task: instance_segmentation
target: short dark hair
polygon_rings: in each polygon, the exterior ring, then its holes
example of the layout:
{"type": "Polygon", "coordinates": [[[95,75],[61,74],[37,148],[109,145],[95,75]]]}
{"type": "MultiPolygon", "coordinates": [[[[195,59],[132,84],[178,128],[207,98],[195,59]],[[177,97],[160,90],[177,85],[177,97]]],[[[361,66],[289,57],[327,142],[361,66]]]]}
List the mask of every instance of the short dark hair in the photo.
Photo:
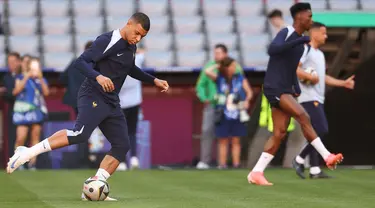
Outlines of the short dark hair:
{"type": "Polygon", "coordinates": [[[312,27],[311,25],[311,29],[317,28],[326,27],[326,25],[320,22],[313,22],[312,27]]]}
{"type": "Polygon", "coordinates": [[[281,10],[277,9],[272,10],[267,16],[270,20],[270,18],[278,17],[282,18],[283,15],[281,10]]]}
{"type": "Polygon", "coordinates": [[[227,46],[221,43],[220,44],[216,44],[215,47],[215,49],[218,49],[219,48],[223,50],[223,52],[228,53],[228,49],[227,46]]]}
{"type": "Polygon", "coordinates": [[[31,58],[33,57],[29,54],[25,54],[20,58],[23,60],[26,58],[31,58]]]}
{"type": "Polygon", "coordinates": [[[136,12],[138,13],[134,13],[131,17],[131,19],[135,20],[137,23],[141,24],[142,28],[147,31],[151,30],[150,29],[150,21],[149,17],[145,14],[141,12],[136,12]]]}
{"type": "Polygon", "coordinates": [[[93,45],[93,40],[92,42],[91,40],[87,42],[84,47],[84,50],[87,50],[90,46],[91,48],[92,43],[93,45]]]}
{"type": "Polygon", "coordinates": [[[293,5],[290,9],[291,15],[293,18],[300,12],[308,10],[311,10],[311,6],[310,3],[306,3],[300,2],[301,3],[297,3],[293,5]]]}
{"type": "Polygon", "coordinates": [[[229,67],[235,60],[234,59],[230,57],[228,57],[224,58],[220,63],[220,66],[223,67],[229,67]]]}
{"type": "Polygon", "coordinates": [[[7,56],[8,58],[12,56],[13,56],[17,58],[17,59],[21,59],[21,57],[19,53],[17,52],[10,52],[10,54],[9,52],[7,56]]]}

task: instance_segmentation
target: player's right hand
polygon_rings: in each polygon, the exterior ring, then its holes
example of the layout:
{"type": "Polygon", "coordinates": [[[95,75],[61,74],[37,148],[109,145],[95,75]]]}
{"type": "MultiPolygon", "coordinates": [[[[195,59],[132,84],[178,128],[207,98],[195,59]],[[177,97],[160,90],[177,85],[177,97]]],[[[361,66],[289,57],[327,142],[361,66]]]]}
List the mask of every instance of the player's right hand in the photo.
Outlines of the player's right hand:
{"type": "Polygon", "coordinates": [[[105,92],[112,92],[115,88],[113,82],[109,78],[102,75],[100,75],[96,77],[97,82],[100,84],[105,92]]]}

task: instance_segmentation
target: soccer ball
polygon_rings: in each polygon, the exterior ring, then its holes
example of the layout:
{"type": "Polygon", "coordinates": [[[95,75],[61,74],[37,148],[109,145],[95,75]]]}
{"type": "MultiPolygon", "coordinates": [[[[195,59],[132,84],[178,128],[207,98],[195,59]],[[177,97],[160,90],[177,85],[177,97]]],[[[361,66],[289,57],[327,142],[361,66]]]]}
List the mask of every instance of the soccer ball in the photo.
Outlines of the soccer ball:
{"type": "Polygon", "coordinates": [[[110,191],[109,184],[104,180],[102,180],[97,177],[91,177],[85,181],[83,185],[83,194],[86,199],[90,201],[103,201],[109,194],[109,189],[110,191]]]}
{"type": "MultiPolygon", "coordinates": [[[[318,76],[318,75],[314,68],[310,67],[307,67],[304,71],[307,73],[312,74],[310,75],[318,76]]],[[[300,82],[307,85],[311,84],[310,80],[304,80],[300,79],[300,82]]]]}

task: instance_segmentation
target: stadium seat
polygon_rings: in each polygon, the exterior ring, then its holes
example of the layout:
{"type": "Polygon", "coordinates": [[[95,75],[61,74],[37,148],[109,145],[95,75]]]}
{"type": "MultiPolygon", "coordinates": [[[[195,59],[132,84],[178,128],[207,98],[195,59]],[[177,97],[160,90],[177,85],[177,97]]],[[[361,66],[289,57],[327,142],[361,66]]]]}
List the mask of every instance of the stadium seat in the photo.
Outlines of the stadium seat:
{"type": "Polygon", "coordinates": [[[44,51],[45,53],[66,52],[71,52],[72,50],[72,40],[71,36],[63,35],[46,35],[44,36],[43,37],[43,45],[44,51]]]}
{"type": "Polygon", "coordinates": [[[34,54],[32,55],[38,54],[38,47],[39,43],[38,38],[37,36],[11,36],[10,35],[9,40],[10,51],[17,51],[21,53],[22,54],[28,53],[29,54],[34,54]]]}
{"type": "Polygon", "coordinates": [[[268,34],[265,34],[261,35],[255,35],[253,36],[241,35],[241,43],[240,45],[243,51],[266,51],[267,47],[267,46],[270,42],[268,34]]]}
{"type": "Polygon", "coordinates": [[[375,1],[371,0],[362,0],[362,6],[363,10],[368,11],[375,11],[375,1]]]}
{"type": "Polygon", "coordinates": [[[237,39],[237,38],[236,34],[231,33],[223,34],[210,33],[208,37],[209,43],[209,50],[212,50],[216,44],[220,44],[218,43],[224,44],[227,46],[228,50],[235,50],[237,39]]]}
{"type": "Polygon", "coordinates": [[[170,50],[172,42],[172,35],[167,33],[161,33],[157,34],[153,33],[155,34],[150,34],[142,41],[144,44],[147,51],[166,51],[170,50]]]}
{"type": "Polygon", "coordinates": [[[75,21],[75,25],[76,33],[79,35],[89,35],[93,34],[98,35],[102,33],[103,31],[103,18],[101,17],[95,17],[85,18],[81,17],[83,18],[76,18],[75,21]]]}
{"type": "Polygon", "coordinates": [[[268,0],[267,3],[267,13],[275,9],[278,9],[282,11],[283,13],[283,15],[290,15],[290,7],[296,2],[293,0],[268,0]]]}
{"type": "Polygon", "coordinates": [[[100,15],[101,15],[101,1],[97,0],[96,1],[90,0],[74,0],[73,3],[74,13],[76,17],[76,18],[85,17],[96,17],[100,15]]]}
{"type": "Polygon", "coordinates": [[[262,68],[267,66],[267,64],[269,57],[265,51],[263,52],[257,51],[259,52],[245,51],[243,52],[244,60],[244,67],[260,67],[262,68]]]}
{"type": "Polygon", "coordinates": [[[37,2],[38,1],[22,0],[10,0],[9,3],[9,15],[12,17],[29,17],[36,16],[37,2]]]}
{"type": "Polygon", "coordinates": [[[121,28],[125,25],[126,25],[128,19],[123,17],[117,16],[108,16],[107,18],[108,30],[112,30],[121,28]]]}
{"type": "Polygon", "coordinates": [[[357,10],[357,0],[346,0],[345,3],[341,0],[332,0],[328,1],[330,2],[331,9],[337,11],[350,11],[357,10]]]}
{"type": "Polygon", "coordinates": [[[186,34],[197,33],[201,32],[202,26],[202,21],[201,17],[197,16],[191,17],[175,17],[174,20],[174,24],[175,32],[178,34],[186,34]]]}
{"type": "Polygon", "coordinates": [[[9,23],[11,35],[33,35],[36,33],[37,23],[37,19],[34,17],[13,17],[13,16],[9,18],[9,23]]]}
{"type": "Polygon", "coordinates": [[[46,53],[44,54],[44,58],[45,64],[43,65],[47,68],[53,68],[57,70],[55,71],[64,71],[66,67],[70,64],[74,57],[74,54],[69,52],[65,53],[46,53]]]}
{"type": "Polygon", "coordinates": [[[311,7],[313,12],[318,11],[322,11],[327,10],[327,1],[325,0],[304,0],[304,2],[306,2],[310,3],[311,7]]]}
{"type": "Polygon", "coordinates": [[[71,24],[70,17],[52,17],[50,18],[43,18],[42,21],[44,35],[45,34],[61,35],[69,33],[71,30],[71,24]]]}
{"type": "Polygon", "coordinates": [[[257,1],[241,0],[238,0],[234,1],[234,7],[236,15],[240,18],[241,17],[246,16],[244,17],[251,16],[258,16],[262,14],[263,9],[263,5],[262,1],[257,1]]]}
{"type": "Polygon", "coordinates": [[[168,0],[139,0],[139,5],[140,11],[150,16],[152,23],[152,17],[165,16],[167,13],[168,4],[168,0]]]}
{"type": "Polygon", "coordinates": [[[232,1],[230,0],[205,0],[203,1],[203,5],[204,15],[207,17],[225,17],[230,15],[230,11],[232,7],[232,1]]]}
{"type": "Polygon", "coordinates": [[[239,62],[240,56],[240,55],[239,51],[233,50],[234,51],[229,51],[228,53],[230,57],[234,58],[237,62],[239,62]]]}
{"type": "Polygon", "coordinates": [[[69,8],[69,3],[68,1],[54,0],[42,0],[41,3],[41,7],[42,15],[46,17],[61,17],[66,16],[70,13],[68,12],[69,8]]]}
{"type": "Polygon", "coordinates": [[[171,4],[171,8],[173,13],[175,17],[186,17],[195,16],[198,14],[199,8],[199,0],[191,0],[187,1],[185,0],[172,0],[170,4],[171,4]]]}
{"type": "Polygon", "coordinates": [[[7,65],[6,62],[6,55],[2,53],[0,55],[0,68],[5,67],[7,65]]]}
{"type": "Polygon", "coordinates": [[[192,34],[178,35],[176,37],[176,41],[177,49],[180,51],[186,51],[184,52],[191,51],[199,51],[203,49],[204,41],[204,35],[200,33],[194,33],[196,34],[192,34]]]}
{"type": "Polygon", "coordinates": [[[201,67],[206,63],[204,63],[206,60],[206,52],[204,51],[189,52],[179,51],[177,55],[178,63],[179,66],[186,67],[201,67]]]}
{"type": "Polygon", "coordinates": [[[168,52],[152,51],[147,51],[147,53],[145,55],[145,66],[150,67],[168,67],[172,65],[173,56],[172,52],[168,52]]]}
{"type": "Polygon", "coordinates": [[[134,5],[132,2],[134,1],[115,0],[106,0],[106,12],[107,16],[116,17],[126,18],[122,20],[126,22],[126,21],[134,12],[134,5]]]}
{"type": "Polygon", "coordinates": [[[206,28],[208,33],[224,34],[228,33],[232,33],[234,28],[233,25],[234,25],[233,18],[229,17],[207,17],[206,20],[206,28]]]}
{"type": "Polygon", "coordinates": [[[168,16],[158,16],[160,17],[156,17],[152,18],[151,23],[151,29],[149,33],[164,33],[169,31],[169,25],[170,27],[169,20],[168,16]]]}
{"type": "Polygon", "coordinates": [[[84,47],[87,42],[91,40],[92,41],[94,41],[97,37],[100,34],[94,34],[96,35],[92,34],[94,35],[79,35],[75,37],[76,41],[76,45],[77,53],[78,57],[84,50],[84,47]]]}
{"type": "Polygon", "coordinates": [[[263,34],[265,31],[265,27],[266,21],[267,21],[265,17],[257,16],[248,16],[240,19],[237,19],[237,23],[239,32],[243,34],[252,35],[263,34]]]}

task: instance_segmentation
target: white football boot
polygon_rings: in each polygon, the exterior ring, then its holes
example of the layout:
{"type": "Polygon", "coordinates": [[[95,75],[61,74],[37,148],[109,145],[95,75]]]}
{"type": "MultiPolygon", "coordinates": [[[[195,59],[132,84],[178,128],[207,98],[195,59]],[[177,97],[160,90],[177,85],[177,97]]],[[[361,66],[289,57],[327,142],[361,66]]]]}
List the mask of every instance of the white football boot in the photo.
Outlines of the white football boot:
{"type": "Polygon", "coordinates": [[[139,167],[139,161],[137,157],[131,157],[130,161],[131,167],[131,169],[138,169],[139,167]]]}
{"type": "Polygon", "coordinates": [[[16,148],[15,153],[9,160],[8,164],[7,165],[7,173],[9,174],[13,173],[16,169],[30,160],[30,155],[28,151],[29,148],[22,146],[20,146],[16,148]]]}

